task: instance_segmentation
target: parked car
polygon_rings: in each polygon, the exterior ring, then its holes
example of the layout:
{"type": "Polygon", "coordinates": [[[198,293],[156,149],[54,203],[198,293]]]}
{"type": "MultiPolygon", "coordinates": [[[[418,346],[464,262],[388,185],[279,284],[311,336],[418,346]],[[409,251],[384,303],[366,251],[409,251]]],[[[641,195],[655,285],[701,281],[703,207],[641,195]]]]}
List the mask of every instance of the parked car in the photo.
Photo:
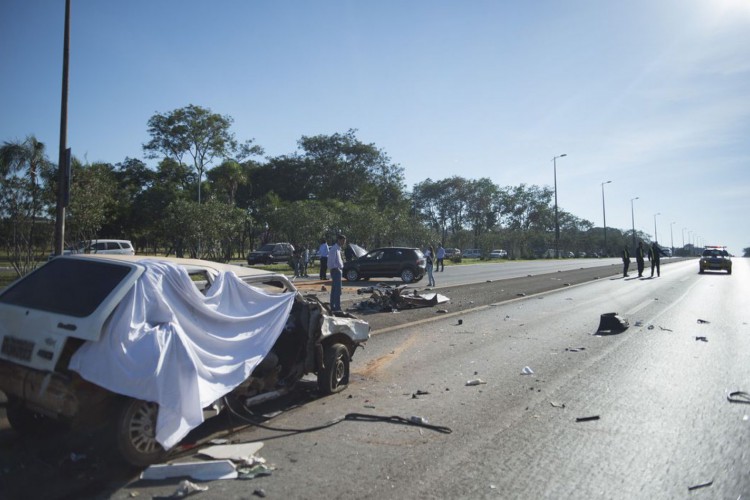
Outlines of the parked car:
{"type": "Polygon", "coordinates": [[[369,338],[369,324],[347,313],[332,313],[314,296],[302,296],[285,276],[256,269],[191,259],[92,254],[59,256],[0,291],[0,390],[7,395],[6,417],[14,430],[32,435],[66,426],[88,426],[97,418],[111,429],[112,446],[128,462],[139,467],[158,461],[193,428],[226,406],[249,406],[287,393],[306,373],[316,373],[319,392],[328,394],[340,391],[348,385],[350,360],[358,346],[369,338]]]}
{"type": "Polygon", "coordinates": [[[703,251],[699,263],[699,273],[702,274],[708,270],[725,270],[728,274],[732,275],[732,264],[731,257],[725,247],[721,246],[706,246],[703,251]]]}
{"type": "Polygon", "coordinates": [[[373,250],[351,261],[344,263],[343,274],[348,281],[355,281],[375,277],[400,277],[404,283],[417,282],[422,279],[426,271],[426,258],[420,249],[403,247],[388,247],[373,250]]]}
{"type": "Polygon", "coordinates": [[[496,250],[492,250],[488,256],[489,259],[504,259],[508,257],[507,251],[506,251],[502,249],[494,249],[496,250]]]}
{"type": "Polygon", "coordinates": [[[465,258],[474,258],[476,259],[481,258],[482,253],[480,249],[467,249],[462,252],[462,257],[465,258]]]}
{"type": "Polygon", "coordinates": [[[249,265],[258,264],[265,264],[267,265],[282,262],[291,262],[294,251],[294,247],[289,243],[269,243],[262,246],[260,249],[250,252],[247,257],[247,261],[249,265]]]}

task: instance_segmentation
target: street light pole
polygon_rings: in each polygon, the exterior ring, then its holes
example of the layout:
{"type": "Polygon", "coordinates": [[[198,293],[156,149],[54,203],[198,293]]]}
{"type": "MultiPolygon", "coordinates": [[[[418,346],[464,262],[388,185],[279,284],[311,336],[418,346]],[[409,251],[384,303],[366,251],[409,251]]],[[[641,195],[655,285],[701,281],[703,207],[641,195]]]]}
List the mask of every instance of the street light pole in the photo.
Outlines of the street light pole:
{"type": "Polygon", "coordinates": [[[673,226],[675,223],[676,222],[671,222],[670,225],[670,231],[671,249],[672,257],[674,257],[674,252],[673,233],[673,226]]]}
{"type": "Polygon", "coordinates": [[[654,242],[658,242],[657,227],[656,218],[658,215],[662,215],[660,213],[656,213],[655,215],[654,213],[654,227],[655,231],[654,236],[654,242]]]}
{"type": "Polygon", "coordinates": [[[603,216],[604,232],[604,250],[605,256],[608,255],[607,238],[606,214],[605,206],[604,185],[613,182],[610,180],[601,183],[602,197],[603,216]]]}
{"type": "Polygon", "coordinates": [[[691,245],[690,255],[694,255],[694,251],[692,241],[692,235],[693,231],[692,230],[688,230],[688,244],[691,245]]]}
{"type": "Polygon", "coordinates": [[[685,251],[685,231],[689,228],[683,227],[682,230],[682,252],[684,255],[685,251]]]}
{"type": "Polygon", "coordinates": [[[632,227],[633,249],[635,253],[636,245],[636,235],[634,221],[634,201],[639,199],[639,197],[635,197],[630,200],[631,202],[631,213],[632,227]]]}
{"type": "Polygon", "coordinates": [[[558,207],[557,187],[556,174],[556,159],[561,158],[567,156],[567,154],[561,154],[561,155],[553,157],[554,186],[555,206],[554,205],[555,218],[555,257],[559,259],[559,230],[558,207]]]}

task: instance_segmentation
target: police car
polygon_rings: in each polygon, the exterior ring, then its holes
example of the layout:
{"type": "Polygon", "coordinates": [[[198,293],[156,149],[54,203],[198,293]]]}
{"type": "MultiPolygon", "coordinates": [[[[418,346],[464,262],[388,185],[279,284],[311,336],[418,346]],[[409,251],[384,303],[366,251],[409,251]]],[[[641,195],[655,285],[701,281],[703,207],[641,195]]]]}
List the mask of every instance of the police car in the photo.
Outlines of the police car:
{"type": "Polygon", "coordinates": [[[725,246],[705,246],[699,262],[699,273],[703,274],[706,270],[719,271],[725,270],[728,274],[732,274],[732,262],[729,254],[725,246]]]}

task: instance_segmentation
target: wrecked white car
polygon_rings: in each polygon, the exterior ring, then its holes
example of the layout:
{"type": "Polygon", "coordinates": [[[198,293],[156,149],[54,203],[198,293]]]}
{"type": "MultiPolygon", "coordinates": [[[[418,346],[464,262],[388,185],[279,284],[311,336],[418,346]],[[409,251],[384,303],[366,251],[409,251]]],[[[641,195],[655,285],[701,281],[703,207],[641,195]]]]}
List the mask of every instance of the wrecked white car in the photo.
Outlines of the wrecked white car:
{"type": "Polygon", "coordinates": [[[350,360],[357,347],[369,338],[369,324],[346,313],[333,315],[315,296],[302,296],[285,276],[254,269],[198,260],[112,255],[74,255],[55,258],[0,293],[0,390],[8,396],[7,417],[14,430],[30,433],[90,423],[96,415],[115,425],[111,435],[124,460],[139,466],[155,463],[206,417],[218,413],[230,397],[248,406],[280,395],[308,373],[316,374],[320,393],[328,394],[340,391],[348,385],[350,360]]]}

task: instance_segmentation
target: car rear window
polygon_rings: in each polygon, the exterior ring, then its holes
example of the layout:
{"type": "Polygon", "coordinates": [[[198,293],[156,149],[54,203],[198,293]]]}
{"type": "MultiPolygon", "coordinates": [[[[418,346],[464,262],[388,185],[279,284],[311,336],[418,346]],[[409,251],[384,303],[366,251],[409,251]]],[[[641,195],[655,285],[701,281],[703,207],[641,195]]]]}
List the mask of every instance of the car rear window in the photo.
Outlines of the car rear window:
{"type": "Polygon", "coordinates": [[[104,300],[131,271],[130,267],[113,263],[74,259],[56,258],[24,278],[0,294],[0,302],[17,306],[77,317],[86,317],[93,313],[104,300]]]}

